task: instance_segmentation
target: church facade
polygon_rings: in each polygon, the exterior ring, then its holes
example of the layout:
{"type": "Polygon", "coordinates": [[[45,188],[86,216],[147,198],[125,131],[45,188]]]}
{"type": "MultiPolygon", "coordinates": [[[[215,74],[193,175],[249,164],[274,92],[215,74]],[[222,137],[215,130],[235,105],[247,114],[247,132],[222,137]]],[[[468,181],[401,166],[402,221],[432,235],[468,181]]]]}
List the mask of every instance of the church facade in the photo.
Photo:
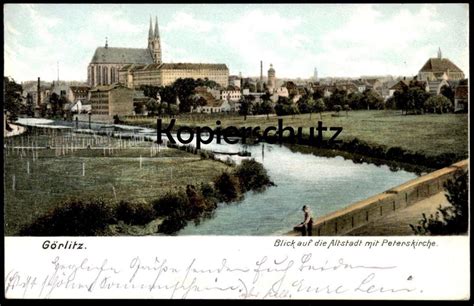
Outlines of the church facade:
{"type": "Polygon", "coordinates": [[[144,49],[124,48],[110,48],[106,42],[106,46],[97,48],[91,62],[88,67],[88,82],[91,87],[120,83],[129,88],[138,88],[143,85],[165,86],[171,84],[179,78],[209,79],[214,81],[224,87],[228,87],[229,70],[225,64],[183,63],[162,63],[162,57],[160,37],[157,18],[154,29],[151,19],[148,37],[148,47],[144,49]]]}
{"type": "Polygon", "coordinates": [[[93,57],[88,67],[88,82],[91,87],[113,84],[119,82],[119,71],[124,65],[135,64],[142,64],[144,65],[156,63],[161,64],[161,48],[158,25],[158,20],[155,21],[155,27],[154,31],[151,19],[148,38],[148,47],[143,49],[135,48],[117,48],[109,47],[107,41],[104,47],[98,47],[95,52],[93,57]]]}

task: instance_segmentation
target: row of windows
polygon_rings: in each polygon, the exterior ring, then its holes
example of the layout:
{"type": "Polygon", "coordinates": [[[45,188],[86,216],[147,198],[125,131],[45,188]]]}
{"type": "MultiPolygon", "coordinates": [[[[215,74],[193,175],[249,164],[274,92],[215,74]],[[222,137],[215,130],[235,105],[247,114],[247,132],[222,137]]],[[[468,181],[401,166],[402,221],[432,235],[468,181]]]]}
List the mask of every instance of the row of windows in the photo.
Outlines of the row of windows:
{"type": "Polygon", "coordinates": [[[94,105],[93,108],[94,110],[99,109],[104,109],[108,110],[108,108],[109,110],[108,105],[94,105]]]}
{"type": "Polygon", "coordinates": [[[100,103],[98,104],[102,103],[107,104],[109,100],[108,98],[94,98],[89,100],[91,100],[91,103],[100,103]]]}
{"type": "Polygon", "coordinates": [[[92,114],[99,115],[109,115],[109,112],[107,111],[94,111],[93,109],[92,114]]]}

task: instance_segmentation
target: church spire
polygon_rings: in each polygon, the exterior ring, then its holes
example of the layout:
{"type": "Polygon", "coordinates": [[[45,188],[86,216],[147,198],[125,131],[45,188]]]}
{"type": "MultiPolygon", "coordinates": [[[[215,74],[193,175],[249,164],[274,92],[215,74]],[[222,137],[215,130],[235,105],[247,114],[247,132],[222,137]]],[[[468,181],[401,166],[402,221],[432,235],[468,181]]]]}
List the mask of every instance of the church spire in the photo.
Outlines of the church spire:
{"type": "Polygon", "coordinates": [[[159,38],[159,33],[158,20],[156,15],[155,18],[155,24],[154,37],[159,38]]]}
{"type": "Polygon", "coordinates": [[[150,20],[150,29],[148,43],[148,48],[151,52],[154,63],[156,63],[160,64],[161,62],[161,46],[159,34],[158,19],[156,15],[155,18],[155,27],[153,31],[153,22],[151,17],[150,20]]]}
{"type": "Polygon", "coordinates": [[[438,58],[441,59],[442,57],[442,53],[440,48],[439,46],[438,53],[438,58]]]}
{"type": "Polygon", "coordinates": [[[149,40],[151,40],[154,36],[152,22],[152,18],[150,15],[150,20],[149,35],[149,40]]]}

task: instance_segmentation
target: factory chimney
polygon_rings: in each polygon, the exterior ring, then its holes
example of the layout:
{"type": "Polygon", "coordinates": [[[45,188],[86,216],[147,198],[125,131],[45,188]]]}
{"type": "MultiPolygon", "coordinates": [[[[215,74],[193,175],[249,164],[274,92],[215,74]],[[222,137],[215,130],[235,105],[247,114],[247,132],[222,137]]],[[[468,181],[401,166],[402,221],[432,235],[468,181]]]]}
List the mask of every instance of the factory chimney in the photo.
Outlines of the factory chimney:
{"type": "Polygon", "coordinates": [[[37,105],[39,106],[41,103],[41,96],[40,81],[40,77],[38,77],[37,86],[37,105]]]}

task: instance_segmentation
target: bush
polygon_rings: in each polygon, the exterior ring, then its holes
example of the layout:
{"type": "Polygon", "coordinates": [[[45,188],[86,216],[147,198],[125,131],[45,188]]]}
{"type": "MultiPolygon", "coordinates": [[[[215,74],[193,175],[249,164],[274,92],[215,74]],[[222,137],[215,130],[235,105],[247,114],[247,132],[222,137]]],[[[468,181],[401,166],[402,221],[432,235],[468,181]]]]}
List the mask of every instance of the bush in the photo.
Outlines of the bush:
{"type": "Polygon", "coordinates": [[[64,205],[53,210],[49,213],[38,219],[33,223],[20,231],[20,235],[27,236],[93,236],[107,234],[107,225],[115,222],[114,214],[113,210],[109,204],[100,199],[98,200],[92,200],[88,201],[74,200],[65,203],[64,205]]]}
{"type": "Polygon", "coordinates": [[[422,214],[422,218],[416,226],[409,224],[415,234],[420,235],[457,235],[467,233],[468,229],[468,172],[464,172],[464,173],[449,181],[444,184],[446,192],[446,196],[451,205],[444,207],[440,206],[435,214],[431,214],[428,219],[425,214],[422,214]]]}
{"type": "Polygon", "coordinates": [[[187,211],[187,219],[196,219],[200,217],[204,211],[210,211],[216,208],[216,202],[210,200],[203,196],[203,194],[192,185],[188,185],[186,189],[186,193],[189,201],[189,208],[187,211]]]}
{"type": "Polygon", "coordinates": [[[272,184],[266,170],[261,163],[256,162],[254,159],[247,159],[242,161],[240,165],[236,168],[234,173],[238,178],[243,192],[251,190],[259,190],[264,188],[272,184]]]}
{"type": "Polygon", "coordinates": [[[238,179],[232,175],[226,172],[224,172],[216,178],[214,182],[215,188],[218,195],[218,199],[222,201],[229,202],[238,198],[240,192],[240,188],[238,179]]]}
{"type": "Polygon", "coordinates": [[[391,147],[393,148],[389,148],[386,154],[387,159],[394,160],[403,160],[403,156],[405,152],[406,151],[399,147],[391,147]]]}
{"type": "Polygon", "coordinates": [[[161,198],[156,200],[152,202],[153,208],[155,210],[156,216],[161,216],[165,218],[157,231],[167,234],[172,234],[178,231],[184,227],[187,223],[188,218],[189,218],[187,213],[190,206],[190,202],[185,192],[180,191],[176,192],[170,192],[161,198]]]}
{"type": "Polygon", "coordinates": [[[424,103],[424,108],[427,112],[438,113],[448,112],[452,107],[452,103],[449,99],[442,95],[436,95],[438,96],[433,96],[427,99],[424,103]]]}
{"type": "Polygon", "coordinates": [[[163,196],[163,197],[153,201],[152,204],[153,209],[155,210],[156,216],[167,216],[171,215],[177,211],[182,212],[186,210],[189,205],[189,201],[187,195],[181,191],[176,192],[169,192],[163,196]]]}
{"type": "Polygon", "coordinates": [[[207,151],[203,150],[200,150],[200,155],[201,159],[206,160],[204,159],[209,159],[209,155],[207,151]]]}
{"type": "Polygon", "coordinates": [[[114,124],[123,124],[124,122],[120,119],[118,115],[115,115],[113,116],[114,124]]]}
{"type": "Polygon", "coordinates": [[[189,220],[198,220],[204,213],[209,212],[216,208],[217,206],[216,202],[206,197],[197,189],[192,185],[188,185],[186,188],[186,193],[181,191],[173,193],[169,193],[162,198],[159,199],[154,202],[153,206],[158,216],[164,216],[165,218],[159,228],[159,232],[167,234],[173,234],[185,227],[189,220]]]}
{"type": "Polygon", "coordinates": [[[202,183],[200,188],[201,190],[202,195],[207,199],[208,199],[214,202],[217,202],[217,196],[216,192],[214,188],[211,184],[207,183],[202,183]]]}
{"type": "Polygon", "coordinates": [[[121,201],[116,208],[116,218],[123,221],[128,224],[135,225],[144,225],[152,221],[155,217],[155,212],[151,205],[144,202],[133,202],[121,201]]]}

